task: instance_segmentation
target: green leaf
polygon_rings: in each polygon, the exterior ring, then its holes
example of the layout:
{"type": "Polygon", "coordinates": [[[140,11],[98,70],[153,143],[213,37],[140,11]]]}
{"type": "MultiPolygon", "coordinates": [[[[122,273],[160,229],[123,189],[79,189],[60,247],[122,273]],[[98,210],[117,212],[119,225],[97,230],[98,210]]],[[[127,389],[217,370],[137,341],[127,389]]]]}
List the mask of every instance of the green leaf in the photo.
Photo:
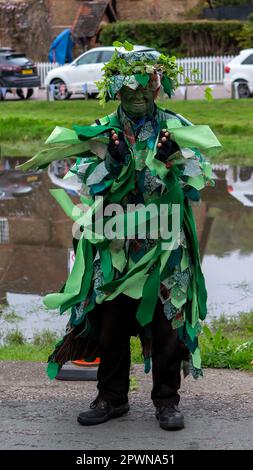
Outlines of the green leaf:
{"type": "Polygon", "coordinates": [[[208,87],[205,88],[205,94],[204,92],[205,97],[209,102],[213,100],[212,88],[208,87]]]}
{"type": "Polygon", "coordinates": [[[195,68],[197,69],[191,69],[190,73],[192,74],[190,75],[197,75],[201,73],[199,69],[195,68]]]}
{"type": "Polygon", "coordinates": [[[203,328],[203,332],[206,337],[208,340],[212,340],[213,339],[213,335],[210,329],[207,325],[204,325],[203,328]]]}
{"type": "Polygon", "coordinates": [[[136,80],[137,80],[137,81],[142,87],[146,87],[149,81],[150,77],[149,75],[145,73],[146,74],[136,74],[134,75],[136,80]]]}
{"type": "Polygon", "coordinates": [[[123,47],[128,51],[132,51],[134,48],[134,46],[126,40],[123,44],[123,47]]]}
{"type": "Polygon", "coordinates": [[[119,41],[114,41],[113,44],[114,47],[123,47],[123,43],[119,41]]]}

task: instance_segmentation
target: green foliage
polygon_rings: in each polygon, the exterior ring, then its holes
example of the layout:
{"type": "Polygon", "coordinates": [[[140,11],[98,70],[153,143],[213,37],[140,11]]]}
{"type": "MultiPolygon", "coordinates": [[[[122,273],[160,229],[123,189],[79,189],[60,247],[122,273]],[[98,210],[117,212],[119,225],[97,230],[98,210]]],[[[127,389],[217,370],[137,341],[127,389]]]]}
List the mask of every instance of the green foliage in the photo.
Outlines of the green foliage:
{"type": "Polygon", "coordinates": [[[138,390],[139,387],[137,378],[135,377],[137,376],[132,376],[134,375],[130,376],[130,391],[134,391],[138,390]]]}
{"type": "Polygon", "coordinates": [[[208,6],[207,2],[206,2],[203,0],[199,0],[199,1],[196,5],[186,12],[185,13],[185,17],[188,19],[201,19],[203,16],[203,8],[208,6]]]}
{"type": "Polygon", "coordinates": [[[244,22],[236,21],[203,21],[189,21],[173,23],[171,22],[152,22],[148,21],[128,22],[118,22],[107,25],[102,30],[99,38],[102,45],[109,46],[116,40],[123,42],[126,37],[133,43],[153,47],[159,51],[167,55],[176,55],[177,57],[190,56],[197,56],[237,54],[240,48],[236,37],[243,28],[244,22]]]}
{"type": "Polygon", "coordinates": [[[240,339],[226,336],[221,328],[217,329],[214,333],[206,324],[203,328],[203,333],[200,340],[202,359],[203,366],[207,367],[222,368],[242,368],[248,370],[252,370],[253,348],[253,340],[251,340],[244,342],[240,339]]]}
{"type": "MultiPolygon", "coordinates": [[[[253,356],[253,312],[249,313],[243,313],[238,316],[232,318],[228,318],[224,316],[213,320],[210,327],[206,325],[203,326],[203,332],[200,336],[200,343],[203,367],[226,368],[238,368],[248,370],[252,370],[253,356]]],[[[35,335],[33,344],[25,342],[23,335],[18,330],[7,335],[8,343],[0,348],[0,360],[41,361],[46,362],[54,347],[57,337],[46,329],[41,335],[35,335]]],[[[132,363],[143,363],[140,340],[135,337],[131,337],[131,359],[132,363]]],[[[131,390],[136,390],[138,385],[134,376],[131,379],[131,390]]]]}
{"type": "Polygon", "coordinates": [[[241,48],[251,48],[253,43],[253,24],[250,22],[245,22],[242,29],[240,31],[236,32],[232,32],[231,34],[236,40],[241,48]]]}
{"type": "Polygon", "coordinates": [[[35,334],[33,338],[33,344],[42,348],[49,347],[47,346],[53,347],[59,339],[58,335],[55,334],[57,333],[52,332],[49,330],[45,330],[40,333],[35,334]]]}
{"type": "Polygon", "coordinates": [[[139,338],[133,337],[131,339],[131,362],[134,363],[143,363],[142,353],[141,350],[141,346],[139,338]]]}
{"type": "Polygon", "coordinates": [[[205,90],[205,97],[208,101],[212,101],[213,99],[212,88],[210,87],[206,87],[205,90]]]}
{"type": "Polygon", "coordinates": [[[221,329],[224,334],[230,337],[239,337],[243,335],[244,338],[253,338],[253,311],[246,313],[243,312],[237,315],[232,317],[228,317],[223,315],[217,319],[214,318],[211,323],[211,329],[214,331],[221,329]]]}
{"type": "Polygon", "coordinates": [[[0,308],[0,315],[4,320],[5,321],[9,323],[14,323],[19,320],[23,318],[17,314],[14,310],[6,311],[4,308],[1,312],[1,305],[0,308]]]}
{"type": "Polygon", "coordinates": [[[242,5],[240,6],[247,5],[253,3],[253,1],[251,0],[212,0],[212,4],[214,7],[227,6],[242,5]]]}
{"type": "Polygon", "coordinates": [[[52,347],[43,348],[39,348],[39,347],[29,343],[27,343],[20,345],[7,345],[0,347],[0,360],[13,361],[31,361],[37,362],[35,361],[47,362],[49,356],[52,352],[52,347]]]}
{"type": "Polygon", "coordinates": [[[8,332],[5,338],[5,343],[12,346],[23,345],[25,344],[25,338],[22,332],[17,329],[16,330],[8,332]]]}
{"type": "MultiPolygon", "coordinates": [[[[163,54],[157,57],[147,53],[143,54],[141,58],[133,52],[134,46],[127,41],[123,43],[119,41],[114,41],[115,50],[110,61],[103,66],[103,79],[96,82],[99,92],[100,103],[103,105],[111,99],[115,99],[116,93],[119,89],[118,87],[115,92],[114,77],[118,75],[125,77],[134,76],[137,81],[144,86],[142,78],[146,84],[151,78],[154,73],[159,74],[166,93],[171,97],[171,89],[175,89],[178,85],[178,76],[183,73],[184,69],[176,65],[176,57],[170,57],[163,54]],[[123,54],[118,48],[123,48],[127,51],[132,51],[133,54],[123,54]],[[168,84],[168,90],[164,84],[163,80],[167,80],[168,84]]],[[[192,75],[196,74],[196,69],[192,74],[192,75]]],[[[122,86],[122,81],[120,86],[122,86]]]]}

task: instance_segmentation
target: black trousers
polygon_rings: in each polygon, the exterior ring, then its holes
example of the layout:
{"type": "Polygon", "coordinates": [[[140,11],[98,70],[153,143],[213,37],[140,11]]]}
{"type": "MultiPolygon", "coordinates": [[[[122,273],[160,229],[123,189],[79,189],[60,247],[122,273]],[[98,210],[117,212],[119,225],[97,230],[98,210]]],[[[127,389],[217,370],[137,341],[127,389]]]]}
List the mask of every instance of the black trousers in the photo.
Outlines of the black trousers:
{"type": "MultiPolygon", "coordinates": [[[[120,294],[116,299],[101,304],[96,306],[96,316],[100,319],[99,338],[100,351],[99,349],[100,361],[98,369],[98,384],[99,396],[113,405],[120,405],[128,401],[130,362],[130,338],[133,331],[141,328],[135,317],[139,301],[120,294]]],[[[151,326],[152,334],[152,367],[153,387],[151,393],[151,398],[155,406],[171,404],[178,404],[180,399],[178,392],[181,380],[180,368],[182,359],[182,349],[177,335],[177,331],[172,329],[171,322],[166,318],[161,301],[158,299],[151,326]]]]}

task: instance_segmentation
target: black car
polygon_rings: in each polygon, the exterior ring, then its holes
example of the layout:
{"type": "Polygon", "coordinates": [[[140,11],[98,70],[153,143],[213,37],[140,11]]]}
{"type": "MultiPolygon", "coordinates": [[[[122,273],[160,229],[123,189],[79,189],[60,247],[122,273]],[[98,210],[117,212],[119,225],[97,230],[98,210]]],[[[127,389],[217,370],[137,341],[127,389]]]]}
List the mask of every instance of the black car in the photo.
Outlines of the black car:
{"type": "Polygon", "coordinates": [[[26,98],[27,99],[31,97],[33,93],[33,87],[41,87],[41,80],[34,63],[23,53],[19,53],[10,48],[0,48],[0,99],[4,100],[6,92],[11,92],[14,88],[18,96],[22,99],[26,98]],[[26,97],[23,92],[22,88],[27,88],[27,92],[26,97]]]}

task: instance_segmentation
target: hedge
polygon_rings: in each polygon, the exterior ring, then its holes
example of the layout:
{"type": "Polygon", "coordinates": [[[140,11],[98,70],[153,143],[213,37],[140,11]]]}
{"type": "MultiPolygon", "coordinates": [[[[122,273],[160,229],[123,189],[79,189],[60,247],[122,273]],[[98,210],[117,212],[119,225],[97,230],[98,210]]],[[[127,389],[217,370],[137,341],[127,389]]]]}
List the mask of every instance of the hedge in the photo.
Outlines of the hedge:
{"type": "Polygon", "coordinates": [[[110,24],[104,27],[100,33],[99,40],[103,46],[111,45],[116,40],[123,41],[127,39],[131,42],[152,47],[164,53],[174,54],[179,57],[190,56],[236,55],[240,49],[237,38],[242,30],[244,22],[238,21],[188,21],[176,23],[168,22],[151,22],[147,21],[129,22],[118,22],[110,24]]]}
{"type": "Polygon", "coordinates": [[[213,7],[227,6],[242,5],[240,6],[249,5],[253,3],[253,1],[251,0],[213,0],[212,3],[213,7]]]}

